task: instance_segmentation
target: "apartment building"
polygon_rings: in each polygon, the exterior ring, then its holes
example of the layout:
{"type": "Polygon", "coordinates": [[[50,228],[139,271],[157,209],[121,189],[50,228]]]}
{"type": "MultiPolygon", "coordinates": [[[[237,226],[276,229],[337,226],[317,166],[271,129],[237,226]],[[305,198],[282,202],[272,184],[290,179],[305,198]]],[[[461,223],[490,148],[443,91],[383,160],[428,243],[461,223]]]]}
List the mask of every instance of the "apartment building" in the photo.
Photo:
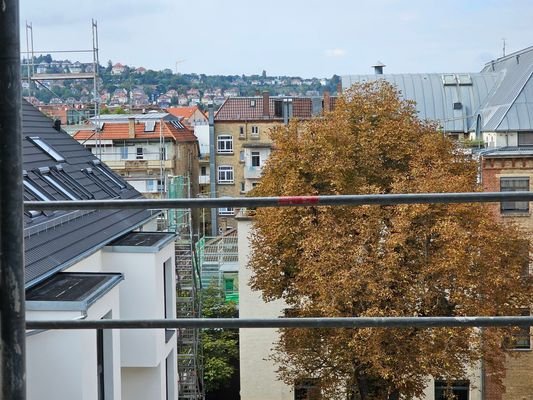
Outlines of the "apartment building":
{"type": "MultiPolygon", "coordinates": [[[[268,92],[263,92],[261,96],[247,97],[228,97],[214,116],[214,127],[216,146],[216,158],[215,162],[217,197],[237,197],[245,194],[258,184],[263,166],[268,158],[272,149],[272,142],[270,136],[271,129],[288,123],[290,119],[304,120],[319,116],[333,108],[337,98],[326,93],[323,98],[317,97],[271,97],[268,92]]],[[[237,227],[234,218],[235,210],[231,208],[218,208],[219,230],[223,231],[237,227]]]]}
{"type": "Polygon", "coordinates": [[[169,184],[173,176],[183,176],[188,177],[191,183],[190,191],[193,198],[198,192],[198,168],[199,148],[198,141],[192,130],[184,125],[179,118],[167,113],[150,112],[145,114],[117,115],[102,115],[92,121],[99,126],[97,131],[85,130],[77,131],[73,137],[80,143],[91,150],[98,158],[119,174],[133,187],[147,197],[152,198],[164,198],[169,196],[169,184]]]}
{"type": "MultiPolygon", "coordinates": [[[[164,319],[176,317],[174,234],[155,231],[157,211],[141,210],[98,210],[40,211],[29,209],[24,212],[26,320],[164,319]]],[[[28,330],[26,334],[27,392],[28,399],[177,399],[178,388],[177,367],[177,335],[175,330],[156,329],[123,331],[101,329],[97,330],[28,330]]],[[[52,121],[24,101],[23,108],[23,176],[24,198],[31,201],[130,199],[142,197],[139,192],[66,133],[53,127],[52,121]]]]}

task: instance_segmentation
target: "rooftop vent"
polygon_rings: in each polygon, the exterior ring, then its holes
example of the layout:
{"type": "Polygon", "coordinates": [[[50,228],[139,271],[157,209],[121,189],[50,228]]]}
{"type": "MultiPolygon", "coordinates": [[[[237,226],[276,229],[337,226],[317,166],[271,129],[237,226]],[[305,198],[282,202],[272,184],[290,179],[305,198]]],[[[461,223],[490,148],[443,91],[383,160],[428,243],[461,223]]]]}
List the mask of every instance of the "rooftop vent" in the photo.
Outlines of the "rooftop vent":
{"type": "Polygon", "coordinates": [[[374,67],[374,73],[377,75],[382,75],[383,73],[383,68],[387,65],[384,65],[381,61],[377,61],[375,65],[372,66],[373,69],[374,67]]]}

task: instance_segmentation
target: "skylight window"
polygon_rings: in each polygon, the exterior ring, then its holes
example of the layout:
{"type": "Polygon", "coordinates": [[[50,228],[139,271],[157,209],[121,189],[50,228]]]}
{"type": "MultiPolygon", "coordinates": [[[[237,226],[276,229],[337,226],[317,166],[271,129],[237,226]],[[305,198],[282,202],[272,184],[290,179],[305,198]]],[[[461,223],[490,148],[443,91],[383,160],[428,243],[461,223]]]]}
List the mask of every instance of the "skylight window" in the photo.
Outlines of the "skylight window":
{"type": "Polygon", "coordinates": [[[145,124],[144,132],[154,132],[155,128],[156,121],[147,121],[143,124],[145,124]]]}
{"type": "Polygon", "coordinates": [[[25,178],[23,180],[23,184],[24,188],[30,192],[34,197],[42,201],[50,201],[53,200],[49,197],[42,191],[35,186],[35,185],[25,178]]]}
{"type": "Polygon", "coordinates": [[[48,144],[42,139],[38,137],[30,137],[26,138],[28,139],[57,162],[65,162],[65,161],[64,157],[51,146],[48,144]]]}
{"type": "Polygon", "coordinates": [[[177,129],[184,129],[184,125],[179,121],[177,120],[173,120],[169,122],[177,129]]]}
{"type": "Polygon", "coordinates": [[[118,179],[109,171],[107,169],[100,161],[101,160],[92,160],[93,164],[95,168],[96,169],[104,175],[114,183],[121,189],[125,189],[126,185],[124,184],[118,179]]]}
{"type": "Polygon", "coordinates": [[[80,200],[81,198],[73,193],[65,187],[62,183],[51,176],[49,168],[40,168],[39,171],[44,180],[50,184],[53,187],[60,193],[68,199],[73,200],[80,200]]]}

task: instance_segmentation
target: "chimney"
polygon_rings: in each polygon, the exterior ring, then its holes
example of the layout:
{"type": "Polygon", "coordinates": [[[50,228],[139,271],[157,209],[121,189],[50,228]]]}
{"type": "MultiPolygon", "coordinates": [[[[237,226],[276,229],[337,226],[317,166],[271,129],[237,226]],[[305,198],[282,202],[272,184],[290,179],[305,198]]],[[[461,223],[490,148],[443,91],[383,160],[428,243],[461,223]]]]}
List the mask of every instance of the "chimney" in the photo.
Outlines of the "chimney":
{"type": "Polygon", "coordinates": [[[131,138],[135,138],[135,118],[133,117],[129,117],[128,120],[128,137],[131,138]]]}
{"type": "Polygon", "coordinates": [[[339,82],[337,85],[336,90],[337,88],[337,96],[341,96],[342,94],[342,82],[339,82]]]}
{"type": "Polygon", "coordinates": [[[385,66],[382,62],[378,61],[375,65],[371,66],[374,68],[374,73],[377,75],[382,75],[383,73],[383,69],[386,65],[385,66]]]}
{"type": "Polygon", "coordinates": [[[263,117],[265,118],[269,118],[270,114],[269,99],[269,92],[267,91],[263,91],[263,117]]]}
{"type": "Polygon", "coordinates": [[[326,113],[330,111],[330,95],[329,91],[325,90],[323,94],[323,113],[326,113]]]}

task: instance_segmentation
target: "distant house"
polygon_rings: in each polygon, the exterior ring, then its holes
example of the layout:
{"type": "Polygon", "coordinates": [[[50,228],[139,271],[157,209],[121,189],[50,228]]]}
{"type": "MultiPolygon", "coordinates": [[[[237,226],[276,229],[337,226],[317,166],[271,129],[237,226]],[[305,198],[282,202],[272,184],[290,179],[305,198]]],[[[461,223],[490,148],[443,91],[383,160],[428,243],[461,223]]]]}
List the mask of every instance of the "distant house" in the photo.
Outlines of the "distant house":
{"type": "MultiPolygon", "coordinates": [[[[172,233],[154,231],[157,212],[142,210],[39,211],[29,209],[24,212],[26,315],[27,320],[48,320],[152,319],[175,318],[175,282],[174,237],[172,233]]],[[[175,331],[162,329],[125,331],[101,329],[97,330],[28,330],[26,334],[26,362],[27,396],[29,400],[52,399],[56,400],[93,399],[135,400],[150,399],[160,400],[177,399],[177,336],[175,331]]],[[[141,194],[67,134],[52,127],[52,121],[24,101],[23,106],[23,122],[23,178],[24,198],[32,201],[136,199],[141,194]]]]}
{"type": "Polygon", "coordinates": [[[142,75],[145,74],[147,70],[143,67],[139,67],[134,70],[134,74],[135,73],[142,75]]]}
{"type": "Polygon", "coordinates": [[[125,71],[126,67],[120,63],[117,63],[112,66],[111,73],[113,75],[119,75],[123,73],[125,71]]]}
{"type": "Polygon", "coordinates": [[[177,117],[182,118],[182,121],[185,125],[193,127],[197,125],[204,125],[208,123],[208,119],[206,115],[196,106],[191,106],[189,107],[170,107],[166,109],[167,112],[177,117]]]}

